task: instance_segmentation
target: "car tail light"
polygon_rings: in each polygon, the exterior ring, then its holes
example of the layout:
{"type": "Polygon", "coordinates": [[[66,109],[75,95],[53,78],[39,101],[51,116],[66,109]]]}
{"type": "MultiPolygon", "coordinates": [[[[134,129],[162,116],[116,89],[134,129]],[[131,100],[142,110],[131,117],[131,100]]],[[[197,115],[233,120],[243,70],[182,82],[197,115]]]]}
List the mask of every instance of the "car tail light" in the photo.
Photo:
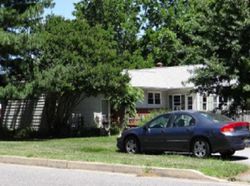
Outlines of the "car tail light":
{"type": "Polygon", "coordinates": [[[247,128],[249,129],[250,124],[246,122],[233,122],[235,123],[230,123],[223,126],[220,130],[222,133],[233,132],[238,128],[247,128]]]}

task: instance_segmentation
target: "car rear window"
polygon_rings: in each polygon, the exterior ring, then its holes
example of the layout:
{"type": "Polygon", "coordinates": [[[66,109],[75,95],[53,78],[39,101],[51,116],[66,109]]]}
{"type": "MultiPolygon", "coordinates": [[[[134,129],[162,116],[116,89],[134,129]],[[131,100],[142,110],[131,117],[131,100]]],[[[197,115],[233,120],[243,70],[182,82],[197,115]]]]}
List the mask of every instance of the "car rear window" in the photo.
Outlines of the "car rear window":
{"type": "Polygon", "coordinates": [[[200,112],[201,116],[207,119],[216,123],[229,122],[233,121],[232,119],[226,116],[219,114],[212,113],[206,112],[200,112]]]}

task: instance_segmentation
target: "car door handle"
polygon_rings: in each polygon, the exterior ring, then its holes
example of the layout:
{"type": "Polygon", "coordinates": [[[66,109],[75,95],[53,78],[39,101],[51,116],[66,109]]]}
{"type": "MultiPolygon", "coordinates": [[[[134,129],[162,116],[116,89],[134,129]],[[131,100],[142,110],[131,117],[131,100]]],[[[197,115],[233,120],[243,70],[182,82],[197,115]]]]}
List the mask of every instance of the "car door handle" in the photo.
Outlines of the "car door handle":
{"type": "Polygon", "coordinates": [[[166,133],[165,130],[161,130],[161,134],[165,134],[166,133]]]}

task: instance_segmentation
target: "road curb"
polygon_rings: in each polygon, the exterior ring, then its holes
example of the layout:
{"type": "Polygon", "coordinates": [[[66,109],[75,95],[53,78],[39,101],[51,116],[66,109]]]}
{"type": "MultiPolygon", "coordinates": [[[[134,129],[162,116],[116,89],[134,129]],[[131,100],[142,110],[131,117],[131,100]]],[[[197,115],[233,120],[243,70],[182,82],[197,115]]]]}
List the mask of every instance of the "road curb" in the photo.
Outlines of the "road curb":
{"type": "Polygon", "coordinates": [[[204,174],[198,171],[189,169],[164,168],[139,166],[126,165],[116,164],[109,164],[92,162],[74,161],[61,160],[51,159],[35,158],[31,158],[12,156],[0,156],[0,163],[16,164],[23,165],[39,166],[56,168],[69,169],[87,170],[100,171],[110,172],[123,173],[134,174],[143,176],[146,175],[152,175],[164,177],[182,178],[189,179],[201,180],[225,182],[227,180],[224,180],[204,175],[204,174]]]}

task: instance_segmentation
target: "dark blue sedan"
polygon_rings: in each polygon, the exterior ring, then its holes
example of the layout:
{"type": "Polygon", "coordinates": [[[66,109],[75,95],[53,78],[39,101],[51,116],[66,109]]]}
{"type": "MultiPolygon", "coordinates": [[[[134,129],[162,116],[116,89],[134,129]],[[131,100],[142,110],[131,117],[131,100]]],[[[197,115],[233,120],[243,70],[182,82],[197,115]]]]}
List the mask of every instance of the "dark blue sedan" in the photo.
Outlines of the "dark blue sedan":
{"type": "Polygon", "coordinates": [[[245,144],[244,140],[250,137],[249,127],[249,123],[245,122],[236,122],[225,116],[208,112],[188,111],[177,111],[160,115],[153,119],[142,127],[133,128],[125,131],[122,134],[117,140],[117,147],[122,151],[129,153],[152,152],[162,152],[166,151],[185,152],[191,152],[195,156],[201,158],[209,156],[210,154],[219,152],[224,157],[231,157],[237,150],[241,150],[245,148],[245,144]]]}

